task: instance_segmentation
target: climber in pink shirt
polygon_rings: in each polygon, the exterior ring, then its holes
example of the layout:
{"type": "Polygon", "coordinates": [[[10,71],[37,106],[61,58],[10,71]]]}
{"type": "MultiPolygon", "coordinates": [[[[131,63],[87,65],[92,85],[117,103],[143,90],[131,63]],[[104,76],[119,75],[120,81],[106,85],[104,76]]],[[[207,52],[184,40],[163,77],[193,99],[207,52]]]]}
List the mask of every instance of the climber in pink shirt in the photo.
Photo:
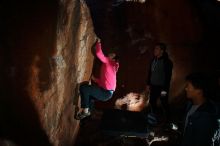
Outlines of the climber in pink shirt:
{"type": "Polygon", "coordinates": [[[105,56],[102,51],[101,43],[100,39],[97,39],[96,46],[96,55],[98,59],[102,62],[100,73],[100,77],[99,78],[95,78],[93,75],[91,79],[98,85],[93,85],[85,84],[80,86],[81,104],[82,111],[76,115],[76,119],[80,120],[86,117],[91,115],[89,108],[91,107],[91,99],[97,99],[95,100],[105,101],[109,100],[112,96],[116,88],[116,75],[119,67],[118,56],[114,53],[109,53],[108,56],[105,56]]]}

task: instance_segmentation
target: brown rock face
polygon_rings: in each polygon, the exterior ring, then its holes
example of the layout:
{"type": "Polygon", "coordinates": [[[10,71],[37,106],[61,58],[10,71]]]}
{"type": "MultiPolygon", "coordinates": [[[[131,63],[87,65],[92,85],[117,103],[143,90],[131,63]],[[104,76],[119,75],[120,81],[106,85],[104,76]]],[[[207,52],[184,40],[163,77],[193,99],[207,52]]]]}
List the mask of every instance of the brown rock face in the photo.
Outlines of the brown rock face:
{"type": "Polygon", "coordinates": [[[30,1],[23,0],[12,3],[8,2],[1,2],[1,6],[5,11],[1,13],[2,18],[1,27],[1,55],[0,64],[2,65],[1,76],[1,92],[0,111],[1,115],[0,126],[0,136],[4,139],[10,140],[21,146],[45,146],[49,145],[60,146],[72,146],[74,142],[78,129],[78,123],[74,118],[75,105],[79,103],[76,91],[77,84],[88,79],[91,73],[93,62],[93,56],[91,52],[91,48],[95,41],[95,35],[93,31],[93,26],[87,6],[83,1],[67,0],[54,1],[50,0],[30,1]]]}

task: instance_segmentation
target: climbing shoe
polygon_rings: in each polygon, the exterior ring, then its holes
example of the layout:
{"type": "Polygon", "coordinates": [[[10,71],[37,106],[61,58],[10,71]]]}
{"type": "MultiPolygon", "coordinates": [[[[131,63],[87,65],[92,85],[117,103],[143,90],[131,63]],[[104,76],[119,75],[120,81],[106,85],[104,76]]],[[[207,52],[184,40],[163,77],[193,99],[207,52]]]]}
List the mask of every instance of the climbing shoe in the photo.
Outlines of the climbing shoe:
{"type": "Polygon", "coordinates": [[[80,120],[81,120],[85,118],[90,116],[92,114],[90,112],[84,113],[86,112],[81,112],[76,115],[75,119],[80,120]]]}

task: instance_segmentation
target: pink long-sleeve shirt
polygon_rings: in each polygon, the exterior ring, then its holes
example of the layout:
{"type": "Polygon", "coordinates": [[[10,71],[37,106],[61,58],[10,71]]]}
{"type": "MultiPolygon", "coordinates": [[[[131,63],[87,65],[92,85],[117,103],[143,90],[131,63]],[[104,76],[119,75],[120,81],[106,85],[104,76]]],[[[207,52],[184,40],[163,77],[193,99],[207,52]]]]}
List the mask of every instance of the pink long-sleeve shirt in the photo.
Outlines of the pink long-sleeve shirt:
{"type": "Polygon", "coordinates": [[[102,51],[101,43],[99,42],[97,42],[96,45],[96,55],[102,63],[101,67],[100,76],[96,81],[99,86],[107,90],[115,90],[116,88],[116,74],[118,70],[119,66],[119,63],[112,60],[104,55],[102,51]]]}

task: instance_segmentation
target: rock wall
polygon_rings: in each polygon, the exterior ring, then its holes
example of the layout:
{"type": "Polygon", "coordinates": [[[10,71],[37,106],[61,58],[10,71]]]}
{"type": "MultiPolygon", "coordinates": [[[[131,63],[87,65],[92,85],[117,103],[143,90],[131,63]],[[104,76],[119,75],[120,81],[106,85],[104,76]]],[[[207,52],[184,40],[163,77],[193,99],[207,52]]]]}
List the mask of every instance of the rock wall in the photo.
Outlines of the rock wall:
{"type": "Polygon", "coordinates": [[[93,64],[93,57],[91,49],[96,37],[93,31],[93,26],[89,11],[84,1],[66,0],[52,1],[54,0],[47,0],[29,1],[23,0],[18,2],[1,1],[0,6],[5,10],[1,9],[1,31],[0,54],[0,63],[2,68],[1,73],[1,92],[0,111],[1,115],[0,126],[0,136],[4,144],[4,139],[20,146],[72,146],[75,140],[79,124],[74,118],[75,107],[78,103],[77,85],[81,82],[87,80],[90,76],[93,64]]]}
{"type": "MultiPolygon", "coordinates": [[[[59,5],[60,9],[58,16],[57,35],[57,43],[56,41],[57,48],[56,53],[53,57],[56,61],[56,72],[55,76],[57,77],[56,83],[57,87],[58,98],[64,97],[60,99],[54,99],[55,102],[57,102],[57,109],[60,113],[59,118],[57,114],[56,116],[58,118],[57,123],[52,122],[56,128],[56,131],[51,131],[50,135],[54,135],[54,137],[51,137],[55,144],[56,145],[64,145],[71,144],[76,137],[78,127],[78,123],[73,118],[75,111],[76,110],[72,108],[74,104],[74,108],[78,105],[78,94],[77,90],[78,88],[78,84],[84,81],[88,80],[91,74],[93,63],[93,57],[91,49],[95,41],[95,35],[93,31],[93,26],[89,11],[84,1],[66,0],[68,1],[60,1],[59,5]],[[62,140],[64,137],[65,141],[62,140]],[[57,136],[59,138],[57,141],[57,136]],[[69,143],[65,143],[69,141],[69,143]]],[[[51,104],[51,107],[54,107],[54,104],[51,104]]],[[[51,109],[49,107],[48,114],[51,109]]]]}

